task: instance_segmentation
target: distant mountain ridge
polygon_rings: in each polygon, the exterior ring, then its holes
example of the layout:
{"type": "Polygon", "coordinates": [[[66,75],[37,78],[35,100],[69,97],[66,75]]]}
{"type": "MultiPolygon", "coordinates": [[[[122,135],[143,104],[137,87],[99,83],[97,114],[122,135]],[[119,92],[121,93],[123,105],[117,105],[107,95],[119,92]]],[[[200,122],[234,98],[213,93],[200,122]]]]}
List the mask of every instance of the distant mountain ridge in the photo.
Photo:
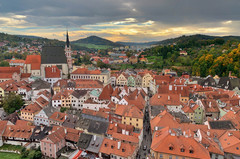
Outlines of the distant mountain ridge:
{"type": "Polygon", "coordinates": [[[183,35],[179,37],[167,39],[159,41],[153,41],[141,43],[129,42],[118,42],[118,43],[129,46],[136,46],[143,45],[147,46],[156,45],[165,45],[174,43],[190,41],[191,40],[212,40],[218,38],[226,40],[236,40],[240,41],[240,36],[213,36],[200,34],[196,34],[194,35],[183,35]]]}
{"type": "Polygon", "coordinates": [[[117,43],[128,46],[141,46],[139,45],[144,46],[149,46],[154,45],[158,43],[158,41],[146,42],[139,43],[133,42],[119,42],[121,41],[117,42],[117,43]]]}
{"type": "Polygon", "coordinates": [[[185,36],[185,35],[175,38],[168,39],[160,41],[157,43],[155,43],[160,45],[161,43],[162,45],[176,43],[180,42],[184,42],[192,40],[212,40],[218,38],[226,40],[224,41],[229,40],[238,40],[238,41],[240,40],[240,36],[214,36],[199,34],[194,34],[196,35],[191,35],[185,36]]]}
{"type": "Polygon", "coordinates": [[[111,47],[119,47],[124,45],[117,43],[116,43],[106,39],[96,36],[89,36],[89,37],[82,39],[77,40],[70,42],[73,44],[79,44],[77,45],[86,44],[99,45],[103,45],[111,47]]]}
{"type": "Polygon", "coordinates": [[[27,35],[15,35],[22,38],[26,38],[37,39],[47,39],[42,37],[37,36],[27,35]]]}

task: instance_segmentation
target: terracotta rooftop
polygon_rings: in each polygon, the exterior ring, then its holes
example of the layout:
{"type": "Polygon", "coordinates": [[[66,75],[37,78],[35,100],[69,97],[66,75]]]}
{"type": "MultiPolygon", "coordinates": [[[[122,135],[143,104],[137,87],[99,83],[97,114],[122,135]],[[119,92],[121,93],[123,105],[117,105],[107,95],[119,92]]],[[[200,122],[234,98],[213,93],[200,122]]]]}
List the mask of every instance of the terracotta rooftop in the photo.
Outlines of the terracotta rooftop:
{"type": "Polygon", "coordinates": [[[138,107],[131,105],[116,105],[115,115],[116,114],[120,116],[126,117],[135,118],[143,119],[144,114],[143,113],[138,107]]]}
{"type": "Polygon", "coordinates": [[[45,67],[45,78],[61,78],[61,73],[60,68],[59,70],[57,66],[52,66],[50,67],[45,67]]]}
{"type": "Polygon", "coordinates": [[[100,152],[106,154],[110,155],[112,154],[118,156],[120,156],[126,158],[130,157],[131,158],[136,148],[136,147],[131,145],[127,143],[119,142],[120,146],[118,148],[118,141],[116,141],[109,139],[105,138],[103,141],[102,146],[101,144],[100,152]]]}
{"type": "Polygon", "coordinates": [[[41,62],[41,55],[27,55],[25,62],[25,64],[31,64],[31,70],[40,70],[41,62]]]}
{"type": "Polygon", "coordinates": [[[153,143],[152,141],[151,149],[156,152],[161,153],[170,154],[179,156],[191,158],[195,158],[202,159],[202,158],[206,159],[210,159],[210,156],[208,151],[204,146],[199,143],[194,139],[191,137],[186,137],[182,135],[179,135],[175,134],[175,136],[167,126],[166,128],[164,128],[155,132],[153,138],[153,143]]]}
{"type": "Polygon", "coordinates": [[[36,103],[32,103],[34,104],[30,104],[23,109],[22,108],[21,112],[30,113],[34,113],[39,112],[42,108],[36,103]]]}

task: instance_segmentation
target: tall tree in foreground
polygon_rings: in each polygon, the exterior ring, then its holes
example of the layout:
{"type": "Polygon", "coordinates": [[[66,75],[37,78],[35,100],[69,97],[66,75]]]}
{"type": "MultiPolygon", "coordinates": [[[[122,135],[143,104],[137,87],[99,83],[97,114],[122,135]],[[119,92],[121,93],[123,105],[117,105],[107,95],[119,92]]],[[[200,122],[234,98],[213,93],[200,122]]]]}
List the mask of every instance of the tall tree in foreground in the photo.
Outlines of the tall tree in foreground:
{"type": "Polygon", "coordinates": [[[7,95],[3,101],[3,105],[4,111],[10,114],[16,112],[14,111],[18,110],[24,105],[24,101],[20,95],[16,95],[15,93],[10,93],[8,96],[7,95]]]}

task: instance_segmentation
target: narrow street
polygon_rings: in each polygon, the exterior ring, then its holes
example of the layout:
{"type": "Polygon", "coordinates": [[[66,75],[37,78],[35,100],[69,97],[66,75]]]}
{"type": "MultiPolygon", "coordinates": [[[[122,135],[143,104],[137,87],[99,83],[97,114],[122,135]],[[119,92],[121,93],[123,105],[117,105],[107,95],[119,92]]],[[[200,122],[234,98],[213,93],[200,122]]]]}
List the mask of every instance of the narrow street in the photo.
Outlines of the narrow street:
{"type": "Polygon", "coordinates": [[[150,125],[149,108],[148,104],[147,104],[145,113],[144,114],[143,132],[143,140],[141,146],[138,151],[136,158],[139,159],[146,159],[148,154],[150,154],[150,148],[152,140],[150,125]]]}

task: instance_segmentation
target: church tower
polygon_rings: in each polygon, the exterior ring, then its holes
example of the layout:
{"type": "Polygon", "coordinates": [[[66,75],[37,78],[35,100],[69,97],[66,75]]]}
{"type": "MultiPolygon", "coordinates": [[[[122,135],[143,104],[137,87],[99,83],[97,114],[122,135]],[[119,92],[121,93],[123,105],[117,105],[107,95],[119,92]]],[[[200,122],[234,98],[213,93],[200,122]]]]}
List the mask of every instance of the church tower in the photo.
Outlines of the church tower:
{"type": "Polygon", "coordinates": [[[71,58],[72,53],[71,46],[70,45],[68,32],[67,30],[66,38],[65,53],[67,60],[68,67],[69,71],[70,74],[72,70],[72,56],[71,58]]]}

